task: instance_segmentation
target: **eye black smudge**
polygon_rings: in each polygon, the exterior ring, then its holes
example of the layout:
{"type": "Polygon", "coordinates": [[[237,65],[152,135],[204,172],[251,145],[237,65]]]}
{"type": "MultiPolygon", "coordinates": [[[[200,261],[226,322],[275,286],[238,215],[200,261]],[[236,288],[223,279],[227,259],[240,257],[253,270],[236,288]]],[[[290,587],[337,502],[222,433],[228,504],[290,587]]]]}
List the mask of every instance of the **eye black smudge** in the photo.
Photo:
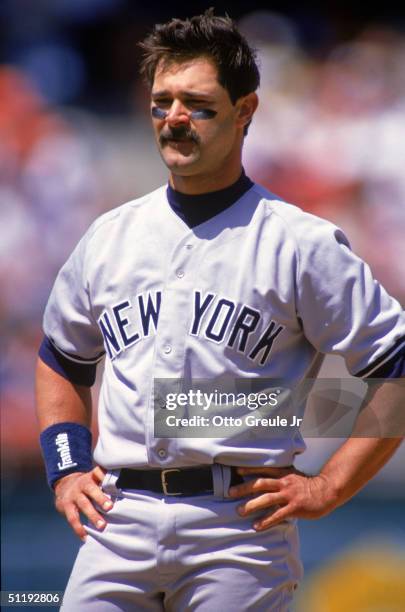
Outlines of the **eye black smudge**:
{"type": "Polygon", "coordinates": [[[156,106],[153,106],[151,110],[151,113],[153,117],[159,119],[165,119],[168,113],[164,110],[156,106]]]}
{"type": "Polygon", "coordinates": [[[217,114],[217,112],[211,109],[201,109],[199,110],[195,110],[191,112],[190,117],[193,119],[202,120],[206,120],[214,118],[217,114]]]}
{"type": "MultiPolygon", "coordinates": [[[[190,113],[190,118],[197,120],[208,120],[214,118],[217,114],[217,112],[211,109],[198,109],[200,110],[195,110],[190,113]]],[[[151,113],[154,118],[161,119],[165,119],[169,112],[162,109],[157,106],[152,106],[151,113]]]]}

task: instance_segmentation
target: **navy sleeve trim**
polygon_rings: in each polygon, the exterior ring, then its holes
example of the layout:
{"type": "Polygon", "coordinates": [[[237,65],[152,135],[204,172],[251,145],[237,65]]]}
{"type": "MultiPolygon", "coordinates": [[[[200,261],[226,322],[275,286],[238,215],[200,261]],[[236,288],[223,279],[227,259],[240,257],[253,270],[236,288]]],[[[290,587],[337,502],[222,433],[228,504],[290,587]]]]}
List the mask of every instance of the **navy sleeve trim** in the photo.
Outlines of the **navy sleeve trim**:
{"type": "Polygon", "coordinates": [[[387,351],[375,361],[359,372],[355,374],[356,377],[371,378],[398,378],[405,375],[405,338],[402,337],[387,351]]]}
{"type": "Polygon", "coordinates": [[[50,340],[49,338],[45,336],[39,349],[39,356],[43,362],[60,375],[74,384],[84,386],[90,387],[95,383],[97,363],[73,361],[60,352],[50,340]]]}
{"type": "Polygon", "coordinates": [[[77,356],[64,351],[53,342],[52,338],[47,337],[47,339],[52,345],[55,350],[69,360],[79,364],[97,364],[103,357],[106,351],[102,351],[94,358],[90,359],[77,356]]]}

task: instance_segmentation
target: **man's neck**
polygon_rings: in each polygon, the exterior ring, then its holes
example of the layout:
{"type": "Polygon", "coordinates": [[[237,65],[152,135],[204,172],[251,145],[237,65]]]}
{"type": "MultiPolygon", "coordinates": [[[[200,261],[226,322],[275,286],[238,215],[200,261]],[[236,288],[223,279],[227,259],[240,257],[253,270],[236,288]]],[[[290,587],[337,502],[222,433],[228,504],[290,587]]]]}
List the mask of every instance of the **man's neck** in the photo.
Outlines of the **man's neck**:
{"type": "Polygon", "coordinates": [[[196,194],[188,194],[175,190],[169,185],[166,191],[168,202],[172,209],[184,222],[189,228],[193,228],[209,220],[227,209],[237,202],[254,185],[242,170],[242,172],[238,180],[228,187],[214,191],[196,194]]]}
{"type": "Polygon", "coordinates": [[[169,184],[174,190],[185,194],[194,195],[212,192],[227,188],[232,185],[238,180],[242,173],[242,166],[241,163],[224,173],[221,168],[218,172],[207,175],[181,176],[171,173],[169,179],[169,184]]]}

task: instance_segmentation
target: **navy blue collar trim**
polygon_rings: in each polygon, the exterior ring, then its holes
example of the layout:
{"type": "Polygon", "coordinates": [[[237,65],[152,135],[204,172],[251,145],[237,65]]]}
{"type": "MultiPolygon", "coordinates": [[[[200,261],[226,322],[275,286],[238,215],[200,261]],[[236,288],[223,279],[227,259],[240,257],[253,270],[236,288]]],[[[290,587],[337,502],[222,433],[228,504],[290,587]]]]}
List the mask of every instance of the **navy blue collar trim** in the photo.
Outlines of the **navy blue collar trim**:
{"type": "Polygon", "coordinates": [[[213,192],[193,195],[186,194],[176,191],[169,184],[167,188],[167,196],[169,204],[175,213],[191,228],[196,226],[204,222],[213,217],[232,205],[245,193],[253,186],[253,183],[242,170],[240,178],[230,186],[224,189],[213,192]]]}

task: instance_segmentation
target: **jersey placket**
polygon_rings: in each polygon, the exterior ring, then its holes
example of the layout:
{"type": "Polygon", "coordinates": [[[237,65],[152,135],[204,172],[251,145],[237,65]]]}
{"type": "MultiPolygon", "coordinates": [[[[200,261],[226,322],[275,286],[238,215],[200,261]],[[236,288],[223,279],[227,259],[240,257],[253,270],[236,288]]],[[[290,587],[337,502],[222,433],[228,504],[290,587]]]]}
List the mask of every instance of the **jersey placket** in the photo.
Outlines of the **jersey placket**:
{"type": "MultiPolygon", "coordinates": [[[[195,238],[191,232],[182,239],[174,250],[168,268],[165,287],[162,291],[162,299],[156,338],[155,358],[153,378],[149,400],[146,438],[148,446],[148,456],[150,464],[160,467],[172,463],[176,450],[176,438],[154,438],[154,404],[155,400],[154,389],[156,379],[173,379],[178,382],[183,377],[186,342],[191,322],[192,309],[190,299],[195,281],[194,262],[193,253],[195,249],[195,238]]],[[[177,388],[176,382],[171,388],[177,388]]]]}

